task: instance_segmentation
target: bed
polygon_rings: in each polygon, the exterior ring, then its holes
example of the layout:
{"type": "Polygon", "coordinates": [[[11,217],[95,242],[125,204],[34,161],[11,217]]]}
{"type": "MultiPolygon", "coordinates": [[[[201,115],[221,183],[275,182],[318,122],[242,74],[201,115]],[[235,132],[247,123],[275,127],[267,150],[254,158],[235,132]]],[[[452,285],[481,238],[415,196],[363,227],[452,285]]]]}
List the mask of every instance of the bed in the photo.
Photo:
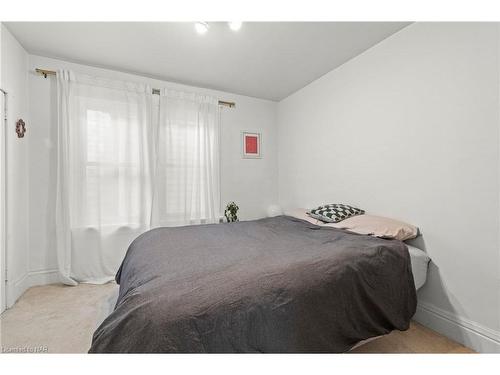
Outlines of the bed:
{"type": "Polygon", "coordinates": [[[247,353],[251,352],[286,353],[346,352],[361,341],[397,330],[406,330],[416,309],[416,287],[412,269],[412,256],[402,241],[382,239],[315,225],[286,215],[258,220],[237,223],[154,229],[139,236],[130,246],[116,277],[120,287],[115,309],[95,331],[89,353],[119,352],[124,353],[247,353]]]}

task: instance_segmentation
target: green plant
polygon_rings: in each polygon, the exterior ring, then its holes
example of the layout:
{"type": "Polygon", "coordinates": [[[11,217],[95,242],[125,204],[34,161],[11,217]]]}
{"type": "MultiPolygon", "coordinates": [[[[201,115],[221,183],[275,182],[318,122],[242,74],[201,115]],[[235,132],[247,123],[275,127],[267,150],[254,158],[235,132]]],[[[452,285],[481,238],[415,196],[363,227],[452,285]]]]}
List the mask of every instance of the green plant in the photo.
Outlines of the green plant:
{"type": "Polygon", "coordinates": [[[239,208],[236,204],[235,202],[231,202],[229,203],[228,203],[224,212],[224,215],[228,223],[229,222],[237,222],[238,220],[237,211],[238,213],[239,208]]]}

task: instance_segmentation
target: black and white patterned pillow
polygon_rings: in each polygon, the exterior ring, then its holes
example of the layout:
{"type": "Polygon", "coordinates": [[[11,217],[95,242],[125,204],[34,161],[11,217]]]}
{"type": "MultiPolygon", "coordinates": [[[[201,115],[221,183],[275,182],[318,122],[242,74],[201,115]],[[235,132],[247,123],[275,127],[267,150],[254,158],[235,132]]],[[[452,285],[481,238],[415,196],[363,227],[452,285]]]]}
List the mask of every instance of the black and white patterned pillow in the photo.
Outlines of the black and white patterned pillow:
{"type": "Polygon", "coordinates": [[[307,212],[309,216],[315,218],[324,222],[336,223],[348,218],[356,215],[360,215],[365,213],[365,211],[348,205],[342,204],[329,204],[320,206],[307,212]]]}

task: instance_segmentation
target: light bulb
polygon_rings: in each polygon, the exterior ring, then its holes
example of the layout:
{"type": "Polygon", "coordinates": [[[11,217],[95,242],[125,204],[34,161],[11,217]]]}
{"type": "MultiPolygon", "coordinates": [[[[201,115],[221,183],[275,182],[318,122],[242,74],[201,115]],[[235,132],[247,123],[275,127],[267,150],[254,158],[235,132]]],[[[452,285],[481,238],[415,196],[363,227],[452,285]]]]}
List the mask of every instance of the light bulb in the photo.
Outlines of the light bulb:
{"type": "Polygon", "coordinates": [[[195,25],[195,30],[200,34],[205,34],[208,30],[208,24],[205,22],[196,22],[195,25]]]}
{"type": "Polygon", "coordinates": [[[242,22],[230,22],[228,23],[230,28],[230,29],[234,31],[238,31],[241,27],[242,26],[242,22]]]}

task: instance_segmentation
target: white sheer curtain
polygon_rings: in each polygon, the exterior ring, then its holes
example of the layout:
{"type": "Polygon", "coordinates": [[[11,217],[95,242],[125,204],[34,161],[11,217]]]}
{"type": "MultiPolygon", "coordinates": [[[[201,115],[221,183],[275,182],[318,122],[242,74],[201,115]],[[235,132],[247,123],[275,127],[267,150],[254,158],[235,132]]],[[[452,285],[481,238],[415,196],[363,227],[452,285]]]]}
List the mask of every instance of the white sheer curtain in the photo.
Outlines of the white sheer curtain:
{"type": "Polygon", "coordinates": [[[217,98],[162,89],[159,99],[155,96],[155,112],[152,111],[152,89],[146,85],[87,76],[63,70],[58,72],[58,149],[56,214],[58,263],[61,279],[65,284],[74,285],[78,282],[105,283],[113,278],[131,241],[152,226],[165,226],[217,222],[220,216],[219,149],[220,117],[217,98]]]}
{"type": "Polygon", "coordinates": [[[210,96],[185,93],[169,90],[161,90],[159,101],[159,117],[157,131],[156,155],[155,194],[153,220],[154,225],[163,226],[170,226],[218,222],[220,214],[220,188],[219,153],[220,113],[217,99],[210,96]]]}
{"type": "Polygon", "coordinates": [[[130,242],[142,232],[150,228],[151,221],[153,148],[153,128],[151,118],[151,88],[146,85],[97,78],[61,70],[57,75],[58,79],[58,165],[56,214],[58,262],[62,281],[68,284],[79,282],[101,283],[113,279],[130,242]]]}

